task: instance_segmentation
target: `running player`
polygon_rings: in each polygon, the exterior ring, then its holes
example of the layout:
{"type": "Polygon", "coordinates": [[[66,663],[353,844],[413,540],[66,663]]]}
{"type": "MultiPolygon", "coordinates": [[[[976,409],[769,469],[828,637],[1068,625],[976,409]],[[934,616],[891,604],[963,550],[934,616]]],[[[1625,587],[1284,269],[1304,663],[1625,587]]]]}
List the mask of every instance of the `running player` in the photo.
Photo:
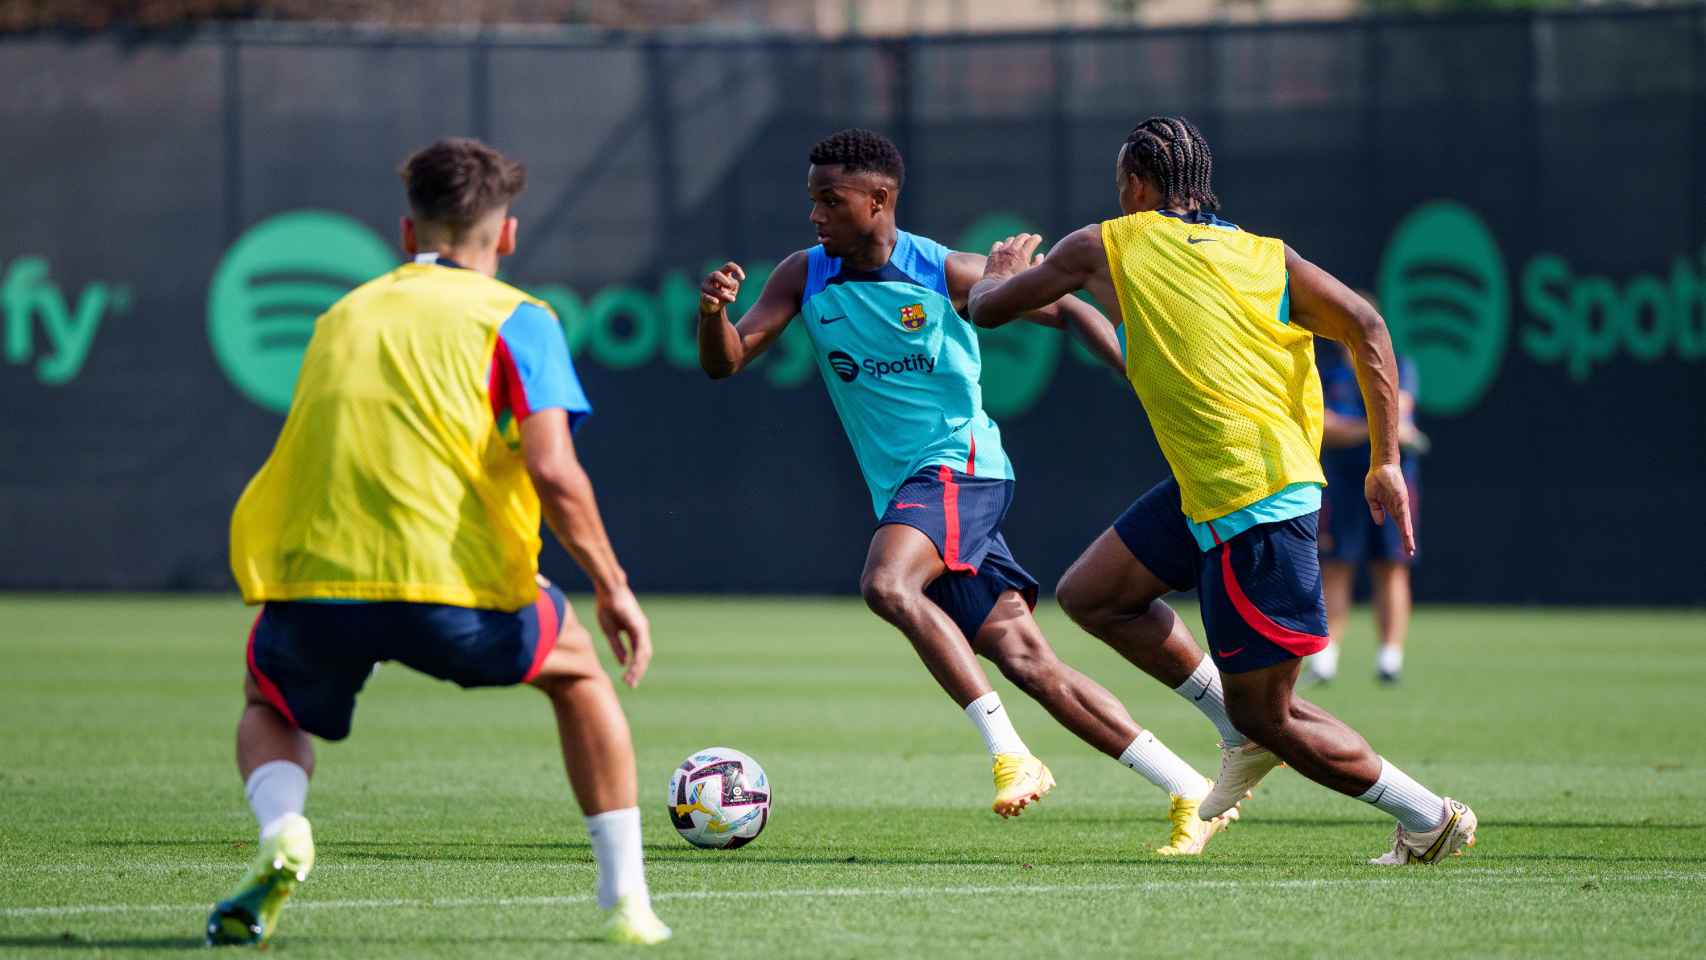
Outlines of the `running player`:
{"type": "MultiPolygon", "coordinates": [[[[734,375],[757,358],[798,314],[813,342],[820,370],[865,477],[878,521],[861,579],[862,594],[872,610],[905,634],[934,677],[980,732],[993,759],[994,811],[1013,816],[1053,788],[1054,778],[1023,742],[975,658],[981,653],[1077,736],[1143,775],[1170,795],[1171,839],[1159,854],[1196,854],[1237,810],[1206,824],[1195,813],[1211,784],[1133,720],[1116,697],[1058,660],[1032,616],[1038,583],[1012,556],[1000,528],[1013,496],[1013,472],[996,425],[981,408],[979,340],[962,315],[966,295],[983,270],[982,256],[957,252],[896,228],[895,209],[904,178],[903,160],[892,142],[868,130],[843,130],[811,148],[807,187],[818,245],[789,255],[773,273],[753,307],[734,326],[725,311],[736,299],[745,272],[731,261],[703,282],[698,331],[701,364],[713,379],[734,375]]],[[[1030,318],[1048,326],[1067,327],[1111,366],[1121,367],[1118,341],[1104,316],[1073,297],[1037,305],[1030,318]]],[[[1232,730],[1216,697],[1195,704],[1232,730]]]]}
{"type": "Polygon", "coordinates": [[[648,623],[605,534],[591,484],[575,456],[571,431],[590,411],[556,319],[541,301],[494,279],[500,257],[515,250],[517,223],[507,209],[526,181],[523,167],[478,141],[450,138],[411,155],[401,169],[411,212],[402,222],[402,246],[412,261],[352,291],[318,319],[276,447],[237,504],[231,530],[231,566],[247,603],[264,603],[248,641],[245,708],[237,730],[237,761],[260,832],[259,855],[235,891],[215,906],[205,930],[208,944],[266,944],[285,902],[314,864],[315,850],[304,807],[315,755],[310,735],[337,742],[349,734],[357,695],[376,663],[390,659],[464,687],[532,684],[550,699],[572,788],[584,814],[598,869],[597,897],[611,941],[650,944],[671,934],[652,911],[643,870],[633,751],[625,716],[589,639],[560,590],[537,575],[540,514],[593,582],[596,618],[634,687],[652,657],[648,623]]]}
{"type": "MultiPolygon", "coordinates": [[[[1374,524],[1360,499],[1359,480],[1369,461],[1369,428],[1351,357],[1341,344],[1331,343],[1317,353],[1324,401],[1322,468],[1329,482],[1323,494],[1320,541],[1322,576],[1330,644],[1309,659],[1305,672],[1310,682],[1325,683],[1336,678],[1340,651],[1352,602],[1353,585],[1358,567],[1367,564],[1379,643],[1376,656],[1376,678],[1385,685],[1399,682],[1411,609],[1410,571],[1417,557],[1404,547],[1397,524],[1374,524]]],[[[1414,422],[1416,366],[1400,355],[1398,363],[1400,464],[1408,490],[1412,532],[1419,529],[1419,458],[1429,443],[1414,422]]]]}
{"type": "Polygon", "coordinates": [[[1155,117],[1138,124],[1119,149],[1115,180],[1122,217],[1076,230],[1030,267],[1039,237],[1023,235],[995,244],[968,306],[975,322],[997,323],[1082,289],[1119,311],[1126,329],[1127,375],[1145,410],[1173,475],[1138,499],[1069,569],[1056,596],[1073,619],[1169,686],[1180,676],[1156,665],[1201,656],[1188,632],[1159,598],[1174,590],[1197,589],[1209,646],[1223,679],[1227,709],[1243,736],[1224,745],[1220,778],[1199,812],[1206,817],[1223,812],[1282,760],[1312,780],[1372,804],[1398,818],[1392,849],[1372,863],[1432,863],[1473,843],[1477,820],[1469,807],[1431,792],[1375,753],[1359,734],[1320,708],[1292,695],[1302,658],[1327,644],[1316,537],[1321,488],[1322,398],[1313,358],[1312,334],[1344,342],[1352,354],[1369,415],[1372,459],[1363,488],[1372,518],[1396,522],[1407,550],[1413,548],[1405,483],[1398,464],[1398,407],[1393,354],[1384,321],[1368,303],[1276,239],[1252,235],[1217,217],[1209,147],[1194,126],[1180,118],[1155,117]]]}

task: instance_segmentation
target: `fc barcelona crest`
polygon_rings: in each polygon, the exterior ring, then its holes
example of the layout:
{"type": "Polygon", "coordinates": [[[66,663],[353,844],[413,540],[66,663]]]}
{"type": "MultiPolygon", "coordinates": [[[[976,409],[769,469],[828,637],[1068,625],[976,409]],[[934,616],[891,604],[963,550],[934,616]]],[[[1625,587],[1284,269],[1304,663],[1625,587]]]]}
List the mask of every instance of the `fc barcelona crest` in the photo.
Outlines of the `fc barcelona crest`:
{"type": "Polygon", "coordinates": [[[922,303],[900,307],[900,322],[904,329],[911,331],[916,331],[923,327],[927,319],[926,311],[922,303]]]}

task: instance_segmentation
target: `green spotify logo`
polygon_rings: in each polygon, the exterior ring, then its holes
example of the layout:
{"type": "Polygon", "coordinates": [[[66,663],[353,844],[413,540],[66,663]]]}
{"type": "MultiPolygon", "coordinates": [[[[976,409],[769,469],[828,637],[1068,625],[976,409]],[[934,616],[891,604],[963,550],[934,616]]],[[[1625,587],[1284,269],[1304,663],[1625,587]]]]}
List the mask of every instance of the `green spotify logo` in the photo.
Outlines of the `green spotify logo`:
{"type": "Polygon", "coordinates": [[[400,256],[365,225],[339,213],[308,210],[280,214],[251,227],[229,248],[212,277],[207,306],[208,334],[218,363],[234,386],[250,400],[280,414],[288,409],[300,365],[317,317],[352,288],[395,267],[400,256]]]}
{"type": "MultiPolygon", "coordinates": [[[[1059,361],[1064,338],[1056,332],[1032,323],[1015,321],[999,328],[975,330],[980,340],[982,363],[981,383],[985,410],[996,417],[1020,414],[1028,410],[1039,400],[1052,378],[1059,361]]],[[[977,220],[960,235],[959,250],[984,254],[996,242],[1016,234],[1036,231],[1030,223],[1011,213],[994,213],[977,220]]]]}
{"type": "Polygon", "coordinates": [[[1473,211],[1453,201],[1435,201],[1415,209],[1400,222],[1385,249],[1378,280],[1380,307],[1389,324],[1396,351],[1414,360],[1422,383],[1417,402],[1427,412],[1448,415],[1459,414],[1475,406],[1498,375],[1508,340],[1511,307],[1503,255],[1487,227],[1473,211]]]}

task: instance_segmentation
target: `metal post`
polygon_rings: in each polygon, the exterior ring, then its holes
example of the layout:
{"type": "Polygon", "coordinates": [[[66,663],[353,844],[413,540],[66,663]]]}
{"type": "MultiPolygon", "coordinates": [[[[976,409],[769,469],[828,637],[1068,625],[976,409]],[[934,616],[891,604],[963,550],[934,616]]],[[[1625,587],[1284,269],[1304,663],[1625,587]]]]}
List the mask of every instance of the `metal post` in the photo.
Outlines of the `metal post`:
{"type": "Polygon", "coordinates": [[[241,46],[235,29],[226,28],[221,35],[222,111],[222,147],[225,244],[233,243],[244,224],[243,197],[241,122],[241,46]]]}

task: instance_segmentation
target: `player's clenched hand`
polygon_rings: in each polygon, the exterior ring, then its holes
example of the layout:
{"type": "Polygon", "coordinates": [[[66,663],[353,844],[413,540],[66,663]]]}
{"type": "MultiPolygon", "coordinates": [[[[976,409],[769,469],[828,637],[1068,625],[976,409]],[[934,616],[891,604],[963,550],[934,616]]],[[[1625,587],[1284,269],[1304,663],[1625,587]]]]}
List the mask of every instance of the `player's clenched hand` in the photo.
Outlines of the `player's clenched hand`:
{"type": "Polygon", "coordinates": [[[1009,237],[993,245],[986,260],[984,278],[1002,279],[1020,272],[1033,263],[1033,256],[1041,242],[1040,235],[1026,233],[1009,237]]]}
{"type": "Polygon", "coordinates": [[[652,655],[652,648],[648,620],[631,590],[623,587],[595,597],[597,620],[611,647],[617,661],[626,667],[622,680],[631,688],[636,687],[645,673],[652,655]]]}
{"type": "Polygon", "coordinates": [[[1388,517],[1398,525],[1406,553],[1412,555],[1416,549],[1406,482],[1398,464],[1385,464],[1370,469],[1365,482],[1365,496],[1374,521],[1382,525],[1388,517]]]}
{"type": "Polygon", "coordinates": [[[701,285],[699,308],[702,314],[713,315],[717,314],[736,301],[740,288],[740,284],[747,276],[740,264],[730,261],[717,270],[709,274],[701,285]]]}

